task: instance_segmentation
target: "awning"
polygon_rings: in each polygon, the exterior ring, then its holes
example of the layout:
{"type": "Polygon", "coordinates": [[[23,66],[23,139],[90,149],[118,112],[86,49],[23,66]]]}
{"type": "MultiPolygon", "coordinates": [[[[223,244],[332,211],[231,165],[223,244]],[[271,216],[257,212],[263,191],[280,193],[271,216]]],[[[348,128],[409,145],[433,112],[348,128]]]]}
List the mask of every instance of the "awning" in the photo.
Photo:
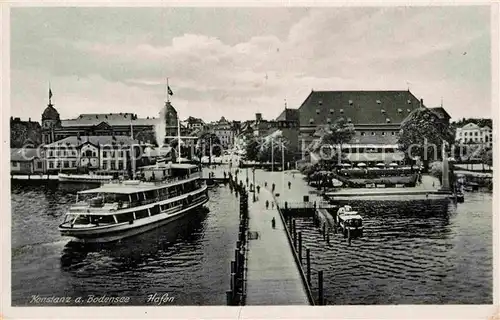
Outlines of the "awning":
{"type": "Polygon", "coordinates": [[[381,162],[388,163],[402,161],[404,158],[404,152],[395,152],[393,153],[350,153],[346,154],[346,158],[351,162],[381,162]]]}

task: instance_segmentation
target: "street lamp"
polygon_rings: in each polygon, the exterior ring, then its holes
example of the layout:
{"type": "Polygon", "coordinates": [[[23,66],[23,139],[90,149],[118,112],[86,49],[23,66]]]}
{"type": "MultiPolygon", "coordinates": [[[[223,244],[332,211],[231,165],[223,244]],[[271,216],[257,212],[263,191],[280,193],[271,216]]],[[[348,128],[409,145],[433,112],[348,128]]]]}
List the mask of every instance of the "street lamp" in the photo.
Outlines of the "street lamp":
{"type": "Polygon", "coordinates": [[[255,168],[254,166],[252,171],[253,175],[253,202],[257,201],[256,200],[255,192],[256,192],[255,174],[255,168]]]}

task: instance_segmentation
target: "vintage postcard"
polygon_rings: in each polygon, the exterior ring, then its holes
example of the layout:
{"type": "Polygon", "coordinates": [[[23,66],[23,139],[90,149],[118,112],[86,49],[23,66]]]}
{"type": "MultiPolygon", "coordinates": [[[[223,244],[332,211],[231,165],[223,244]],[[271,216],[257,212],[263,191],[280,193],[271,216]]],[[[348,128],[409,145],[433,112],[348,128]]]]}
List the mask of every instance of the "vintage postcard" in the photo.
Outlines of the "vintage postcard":
{"type": "Polygon", "coordinates": [[[498,6],[491,4],[442,6],[368,4],[357,6],[255,3],[234,6],[172,3],[108,5],[103,3],[13,4],[3,6],[3,119],[3,232],[4,290],[2,313],[5,318],[92,317],[205,317],[226,318],[375,317],[375,307],[400,306],[385,312],[379,318],[403,318],[413,309],[428,312],[420,318],[495,318],[494,253],[498,251],[498,216],[493,213],[498,133],[498,6]]]}

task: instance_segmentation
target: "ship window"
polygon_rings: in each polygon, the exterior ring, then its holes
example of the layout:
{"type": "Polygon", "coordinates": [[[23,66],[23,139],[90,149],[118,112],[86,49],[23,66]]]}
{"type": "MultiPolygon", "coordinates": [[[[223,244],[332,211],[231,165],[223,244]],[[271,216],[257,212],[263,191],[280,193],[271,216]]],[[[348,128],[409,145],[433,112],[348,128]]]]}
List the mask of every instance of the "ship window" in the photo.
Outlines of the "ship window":
{"type": "Polygon", "coordinates": [[[135,215],[136,217],[136,219],[140,219],[145,218],[149,216],[148,210],[146,209],[141,210],[137,211],[135,215]]]}
{"type": "Polygon", "coordinates": [[[133,213],[131,212],[128,212],[124,213],[116,215],[117,221],[120,223],[124,222],[128,222],[134,220],[133,213]]]}
{"type": "Polygon", "coordinates": [[[380,133],[383,135],[381,136],[385,136],[385,132],[380,133]]]}
{"type": "Polygon", "coordinates": [[[160,213],[161,212],[160,210],[160,206],[158,205],[156,206],[155,206],[149,209],[151,214],[152,215],[156,215],[160,213]]]}
{"type": "Polygon", "coordinates": [[[97,219],[96,219],[98,223],[107,224],[113,224],[115,223],[114,219],[112,215],[105,215],[101,216],[97,216],[97,219]]]}
{"type": "Polygon", "coordinates": [[[361,136],[365,136],[365,132],[363,130],[361,133],[361,136]]]}

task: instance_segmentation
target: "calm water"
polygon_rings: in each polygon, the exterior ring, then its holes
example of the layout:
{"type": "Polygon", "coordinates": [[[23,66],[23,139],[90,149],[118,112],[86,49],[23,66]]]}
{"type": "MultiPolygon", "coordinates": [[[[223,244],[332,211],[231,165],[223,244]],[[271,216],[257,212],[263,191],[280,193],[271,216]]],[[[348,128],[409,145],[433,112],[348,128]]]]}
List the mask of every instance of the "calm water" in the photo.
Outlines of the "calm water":
{"type": "Polygon", "coordinates": [[[32,294],[46,297],[55,296],[86,297],[90,295],[101,296],[129,296],[131,302],[125,305],[148,305],[147,296],[156,292],[158,297],[165,294],[175,299],[163,304],[188,305],[225,305],[225,292],[229,287],[230,264],[237,238],[238,222],[238,202],[228,189],[221,187],[210,192],[210,199],[207,209],[152,231],[110,245],[92,246],[83,246],[70,242],[70,238],[62,238],[56,229],[65,211],[74,200],[76,189],[72,187],[12,185],[12,191],[12,305],[30,305],[32,294]]]}
{"type": "Polygon", "coordinates": [[[303,232],[303,243],[311,249],[313,293],[318,297],[317,270],[324,270],[324,296],[330,304],[492,304],[492,195],[481,193],[467,193],[465,203],[454,205],[447,200],[430,202],[424,201],[393,202],[355,201],[350,203],[364,218],[365,232],[362,238],[353,240],[350,246],[340,233],[331,237],[330,245],[326,244],[318,228],[314,226],[312,218],[300,217],[297,222],[297,230],[303,232]]]}
{"type": "MultiPolygon", "coordinates": [[[[165,304],[186,305],[225,305],[225,292],[229,286],[229,267],[237,237],[238,223],[238,201],[226,188],[219,188],[210,192],[211,199],[207,206],[209,210],[149,232],[106,246],[84,247],[71,243],[69,238],[60,237],[57,228],[67,207],[73,202],[76,189],[71,187],[12,185],[12,305],[30,305],[31,295],[85,297],[89,295],[130,296],[132,305],[147,305],[148,294],[167,294],[175,300],[165,304]]],[[[297,229],[303,232],[304,245],[311,247],[313,291],[317,297],[317,270],[324,270],[325,297],[330,304],[411,304],[492,303],[492,194],[467,193],[465,203],[455,205],[448,202],[424,201],[392,202],[359,201],[349,203],[365,217],[365,233],[363,238],[353,240],[350,247],[340,234],[331,237],[329,246],[309,217],[297,218],[297,229]]]]}

